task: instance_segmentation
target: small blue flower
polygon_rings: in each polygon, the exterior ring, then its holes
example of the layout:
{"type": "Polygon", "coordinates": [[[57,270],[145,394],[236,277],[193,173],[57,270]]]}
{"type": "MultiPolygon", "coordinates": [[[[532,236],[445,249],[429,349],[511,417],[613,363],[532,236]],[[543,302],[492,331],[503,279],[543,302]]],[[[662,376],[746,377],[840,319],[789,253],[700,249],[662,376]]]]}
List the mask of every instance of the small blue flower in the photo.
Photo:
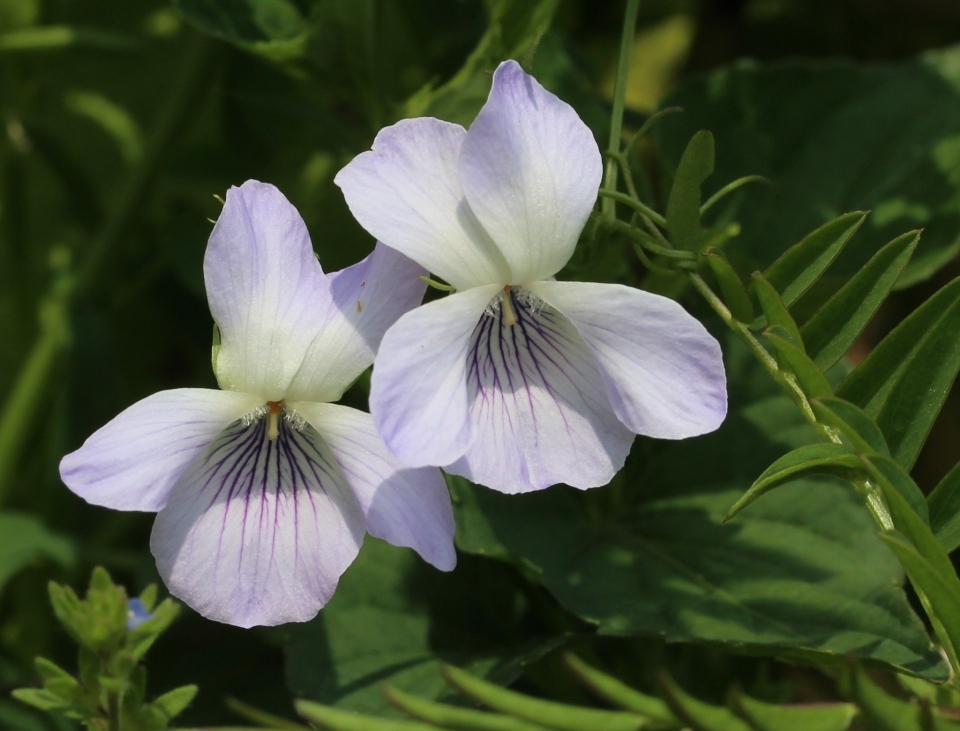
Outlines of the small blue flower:
{"type": "Polygon", "coordinates": [[[145,622],[153,619],[154,615],[148,611],[142,600],[138,598],[133,598],[128,601],[128,610],[126,627],[127,631],[134,631],[145,622]]]}

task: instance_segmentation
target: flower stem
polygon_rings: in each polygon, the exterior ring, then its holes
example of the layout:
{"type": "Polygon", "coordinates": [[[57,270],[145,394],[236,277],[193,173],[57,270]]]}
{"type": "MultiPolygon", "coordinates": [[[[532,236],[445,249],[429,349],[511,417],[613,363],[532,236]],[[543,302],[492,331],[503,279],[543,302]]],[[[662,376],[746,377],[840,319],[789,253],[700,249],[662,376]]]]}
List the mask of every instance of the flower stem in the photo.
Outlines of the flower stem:
{"type": "Polygon", "coordinates": [[[68,315],[72,298],[93,288],[104,265],[129,228],[159,171],[169,159],[169,149],[188,118],[194,112],[209,71],[209,41],[197,34],[188,52],[182,71],[163,108],[146,154],[123,185],[116,205],[99,233],[92,242],[85,262],[77,275],[63,273],[56,277],[49,291],[39,305],[40,331],[20,369],[0,415],[0,505],[6,499],[14,472],[26,438],[54,373],[64,346],[69,340],[68,315]]]}
{"type": "MultiPolygon", "coordinates": [[[[607,161],[603,187],[609,190],[616,190],[618,179],[618,166],[617,157],[620,152],[624,104],[631,51],[634,39],[640,0],[627,0],[619,53],[618,65],[614,91],[608,150],[612,155],[607,161]]],[[[611,199],[607,198],[602,201],[602,210],[604,217],[611,219],[615,217],[615,202],[611,199]]]]}

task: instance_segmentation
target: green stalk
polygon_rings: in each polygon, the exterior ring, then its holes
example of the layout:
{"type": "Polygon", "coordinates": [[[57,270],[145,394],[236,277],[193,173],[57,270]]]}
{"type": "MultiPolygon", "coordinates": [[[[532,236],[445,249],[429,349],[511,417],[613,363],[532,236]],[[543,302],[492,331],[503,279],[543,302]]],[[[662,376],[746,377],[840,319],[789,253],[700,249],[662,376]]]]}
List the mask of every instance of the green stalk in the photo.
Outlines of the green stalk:
{"type": "Polygon", "coordinates": [[[129,228],[159,171],[168,159],[170,147],[195,109],[209,71],[209,42],[198,34],[189,50],[181,73],[166,102],[143,159],[119,188],[120,193],[116,204],[100,232],[92,242],[83,266],[75,277],[65,273],[58,276],[39,306],[40,331],[15,380],[0,416],[0,505],[7,498],[12,478],[26,439],[51,381],[64,346],[69,340],[69,311],[72,298],[91,290],[105,264],[129,228]]]}
{"type": "MultiPolygon", "coordinates": [[[[617,73],[615,83],[608,150],[611,156],[607,159],[603,188],[616,192],[618,179],[618,165],[617,158],[620,154],[624,101],[629,70],[630,55],[634,39],[640,0],[627,0],[625,15],[620,46],[617,73]]],[[[611,199],[607,198],[602,201],[602,212],[607,219],[615,219],[615,202],[611,199]]]]}

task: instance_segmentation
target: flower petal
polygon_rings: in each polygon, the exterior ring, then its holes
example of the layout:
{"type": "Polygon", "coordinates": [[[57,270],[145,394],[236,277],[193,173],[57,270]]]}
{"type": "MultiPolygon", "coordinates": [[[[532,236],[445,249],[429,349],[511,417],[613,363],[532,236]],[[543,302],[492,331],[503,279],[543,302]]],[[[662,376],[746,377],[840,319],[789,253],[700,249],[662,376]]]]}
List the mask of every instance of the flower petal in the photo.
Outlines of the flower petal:
{"type": "Polygon", "coordinates": [[[720,346],[697,319],[688,314],[679,304],[665,297],[621,285],[574,282],[539,282],[529,288],[569,318],[580,332],[597,361],[610,399],[619,419],[635,433],[666,439],[680,439],[707,433],[717,429],[725,417],[727,408],[726,381],[720,346]]]}
{"type": "Polygon", "coordinates": [[[251,180],[228,191],[225,205],[210,237],[204,260],[204,273],[210,309],[221,333],[221,346],[216,366],[218,380],[222,388],[256,394],[265,401],[282,399],[286,388],[297,369],[322,320],[316,304],[323,291],[323,273],[313,251],[305,224],[296,210],[275,186],[251,180]]]}
{"type": "Polygon", "coordinates": [[[160,573],[170,592],[210,619],[245,627],[303,621],[312,618],[331,597],[342,574],[358,554],[364,535],[362,514],[329,448],[309,424],[299,430],[281,418],[278,438],[269,440],[266,418],[246,426],[242,420],[229,426],[179,481],[155,523],[150,544],[160,573]]]}
{"type": "Polygon", "coordinates": [[[79,449],[65,456],[60,463],[61,479],[71,490],[89,503],[119,510],[158,511],[166,504],[170,491],[189,466],[226,426],[260,405],[256,398],[246,394],[206,389],[179,389],[156,393],[132,405],[88,438],[79,449]]]}
{"type": "Polygon", "coordinates": [[[426,285],[419,277],[427,273],[422,267],[398,252],[378,243],[374,252],[358,264],[327,276],[327,285],[320,300],[314,306],[325,315],[325,319],[309,348],[299,369],[286,391],[286,399],[298,401],[331,402],[338,400],[346,388],[372,363],[384,333],[402,315],[421,303],[426,285]]]}
{"type": "Polygon", "coordinates": [[[506,61],[496,70],[489,98],[467,134],[460,157],[460,178],[466,198],[477,219],[496,243],[511,268],[511,284],[522,284],[545,278],[558,272],[570,259],[579,236],[594,205],[602,174],[602,158],[592,133],[570,106],[543,88],[533,77],[525,73],[516,61],[506,61]]]}
{"type": "Polygon", "coordinates": [[[476,431],[475,440],[462,458],[445,469],[502,492],[517,493],[541,489],[562,482],[578,488],[596,487],[608,483],[624,462],[635,436],[616,418],[605,392],[601,375],[581,336],[566,317],[547,305],[532,307],[527,299],[510,293],[517,322],[509,326],[502,308],[492,316],[484,316],[473,334],[468,359],[468,377],[472,399],[471,415],[476,431]]]}
{"type": "Polygon", "coordinates": [[[459,179],[458,160],[466,132],[461,126],[430,118],[419,118],[401,121],[380,131],[374,141],[372,150],[359,155],[338,173],[334,181],[342,190],[350,210],[363,227],[379,240],[405,254],[459,289],[493,283],[505,284],[509,274],[506,264],[497,248],[478,224],[465,200],[459,179]]]}
{"type": "Polygon", "coordinates": [[[299,403],[291,406],[314,427],[331,449],[364,514],[367,530],[372,535],[396,545],[413,548],[427,561],[440,570],[449,571],[457,564],[453,538],[455,525],[450,497],[442,474],[438,468],[405,468],[386,446],[379,435],[369,414],[350,408],[333,404],[299,403]]]}
{"type": "Polygon", "coordinates": [[[466,373],[466,358],[472,334],[485,307],[499,289],[499,285],[490,285],[460,292],[422,306],[404,315],[386,333],[381,343],[371,381],[370,406],[377,428],[386,443],[404,464],[415,467],[446,464],[460,458],[472,441],[473,429],[470,421],[466,373]]]}

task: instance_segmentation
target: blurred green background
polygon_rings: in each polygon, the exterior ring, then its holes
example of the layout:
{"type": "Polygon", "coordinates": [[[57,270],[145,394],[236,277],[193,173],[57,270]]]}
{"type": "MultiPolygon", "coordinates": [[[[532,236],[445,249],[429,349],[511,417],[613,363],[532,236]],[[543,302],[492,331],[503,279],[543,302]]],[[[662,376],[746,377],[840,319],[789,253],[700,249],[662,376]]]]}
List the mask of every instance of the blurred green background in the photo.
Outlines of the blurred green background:
{"type": "MultiPolygon", "coordinates": [[[[58,459],[122,409],[159,389],[216,386],[210,366],[211,321],[204,296],[200,261],[224,190],[251,177],[276,184],[303,214],[325,271],[335,270],[364,258],[374,243],[351,218],[332,177],[352,156],[369,147],[376,130],[405,116],[428,113],[468,124],[485,97],[491,71],[502,57],[526,57],[554,4],[473,0],[40,0],[0,0],[0,405],[0,725],[31,730],[62,727],[5,699],[8,691],[33,680],[32,657],[40,653],[71,666],[71,647],[48,611],[45,584],[51,578],[81,586],[97,563],[135,591],[158,578],[146,545],[153,516],[95,509],[67,491],[58,478],[58,459]]],[[[766,173],[781,189],[756,195],[750,214],[729,206],[723,215],[740,222],[743,267],[764,263],[815,225],[846,210],[875,206],[877,241],[916,226],[929,228],[908,282],[887,304],[850,357],[855,360],[944,281],[960,272],[957,264],[960,164],[960,53],[920,54],[960,43],[960,3],[943,0],[643,0],[631,68],[626,126],[633,129],[669,95],[689,112],[641,148],[638,163],[656,203],[691,132],[708,125],[718,134],[718,186],[737,174],[766,173]],[[813,131],[851,156],[804,173],[810,159],[791,155],[790,139],[813,131]],[[837,133],[838,113],[862,97],[871,99],[837,133]],[[746,134],[740,120],[749,113],[779,118],[746,134]],[[745,57],[757,59],[722,76],[698,76],[745,57]],[[827,202],[824,190],[848,173],[852,182],[827,202]],[[939,149],[932,172],[913,158],[939,149]]],[[[448,657],[483,655],[502,645],[533,661],[521,682],[534,691],[580,698],[549,660],[561,637],[589,631],[519,566],[465,554],[455,575],[443,576],[373,543],[357,564],[384,572],[370,580],[344,578],[340,613],[306,636],[290,629],[240,631],[186,613],[150,656],[152,692],[191,682],[202,690],[182,724],[230,723],[225,694],[286,714],[291,690],[319,696],[349,676],[323,632],[344,636],[372,610],[371,622],[401,615],[448,657]],[[468,615],[455,605],[465,593],[484,598],[468,615]],[[377,587],[373,610],[364,598],[377,587]]],[[[615,0],[561,0],[532,58],[532,70],[547,86],[573,104],[605,145],[623,5],[615,0]]],[[[634,662],[622,667],[638,676],[666,663],[696,690],[716,696],[734,677],[766,697],[830,695],[821,676],[717,650],[636,638],[595,640],[592,652],[616,642],[634,662]]],[[[922,486],[931,487],[960,457],[960,395],[952,395],[914,472],[922,486]]],[[[571,268],[573,275],[631,282],[642,274],[624,253],[596,258],[582,252],[571,268]]],[[[414,649],[401,646],[382,672],[419,661],[414,649]]],[[[346,399],[364,407],[362,382],[346,399]]],[[[516,678],[522,665],[504,664],[503,678],[516,678]]],[[[642,441],[634,454],[656,449],[642,441]]]]}

